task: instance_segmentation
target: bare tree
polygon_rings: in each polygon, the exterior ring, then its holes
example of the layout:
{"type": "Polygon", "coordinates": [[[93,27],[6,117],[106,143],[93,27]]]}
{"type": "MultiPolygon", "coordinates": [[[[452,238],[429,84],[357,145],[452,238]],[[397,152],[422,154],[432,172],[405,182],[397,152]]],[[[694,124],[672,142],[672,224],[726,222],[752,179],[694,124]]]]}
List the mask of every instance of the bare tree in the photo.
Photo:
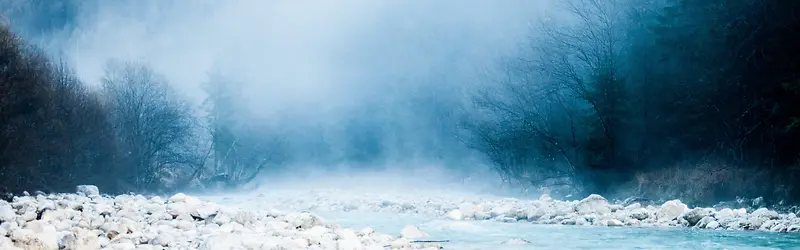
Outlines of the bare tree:
{"type": "Polygon", "coordinates": [[[625,48],[625,28],[626,13],[622,6],[623,0],[571,0],[562,2],[564,11],[569,19],[543,22],[540,30],[542,36],[538,37],[532,45],[532,49],[538,56],[534,60],[537,70],[545,73],[547,79],[569,91],[570,95],[585,102],[591,118],[595,120],[596,132],[590,134],[587,151],[588,155],[586,159],[590,165],[601,167],[606,166],[627,165],[619,159],[623,149],[619,134],[625,125],[623,119],[627,106],[625,76],[622,71],[622,53],[625,48]]]}
{"type": "Polygon", "coordinates": [[[209,76],[209,81],[204,85],[209,96],[204,103],[208,112],[206,119],[207,132],[210,136],[210,156],[212,165],[209,169],[213,175],[205,182],[221,184],[227,187],[234,187],[251,181],[259,175],[268,165],[280,162],[283,158],[283,138],[268,128],[262,127],[257,129],[251,124],[243,122],[248,118],[245,109],[238,102],[241,98],[239,90],[241,82],[235,81],[234,78],[219,71],[213,71],[209,76]]]}
{"type": "Polygon", "coordinates": [[[577,112],[564,90],[548,81],[527,56],[523,56],[504,61],[497,76],[500,80],[491,84],[474,96],[473,104],[479,113],[470,117],[470,122],[466,124],[471,136],[470,142],[473,147],[486,154],[506,182],[511,182],[523,187],[558,184],[577,181],[580,165],[580,145],[577,139],[580,133],[577,112]]]}
{"type": "Polygon", "coordinates": [[[509,59],[500,65],[497,81],[478,94],[474,100],[476,107],[487,115],[477,116],[481,124],[470,127],[474,143],[498,166],[500,173],[508,179],[523,180],[537,185],[549,183],[563,184],[580,182],[587,169],[596,165],[616,165],[618,132],[621,128],[621,114],[624,110],[624,83],[619,62],[624,38],[619,27],[619,0],[604,1],[598,0],[570,0],[562,2],[565,20],[544,20],[529,41],[528,45],[517,57],[509,59]]]}
{"type": "Polygon", "coordinates": [[[102,81],[113,123],[123,151],[125,166],[124,171],[131,185],[138,189],[152,188],[160,184],[159,176],[165,169],[191,166],[196,167],[196,152],[189,147],[193,142],[193,126],[195,122],[191,114],[190,106],[176,94],[163,77],[159,75],[142,63],[110,61],[107,65],[102,81]]]}

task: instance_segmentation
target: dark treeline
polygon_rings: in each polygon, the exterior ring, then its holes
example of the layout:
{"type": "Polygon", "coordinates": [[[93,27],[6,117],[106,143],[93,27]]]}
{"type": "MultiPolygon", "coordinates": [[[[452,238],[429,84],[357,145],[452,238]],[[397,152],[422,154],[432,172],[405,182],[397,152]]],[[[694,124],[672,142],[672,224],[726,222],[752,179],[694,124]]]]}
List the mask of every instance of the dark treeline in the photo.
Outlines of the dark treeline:
{"type": "Polygon", "coordinates": [[[49,60],[42,51],[28,45],[19,37],[10,32],[5,25],[0,30],[0,175],[3,191],[15,193],[23,191],[66,191],[81,183],[94,183],[112,192],[152,190],[163,185],[165,177],[178,174],[168,170],[195,168],[201,163],[192,146],[194,119],[188,106],[183,103],[161,77],[142,64],[109,62],[100,90],[89,89],[75,76],[66,64],[49,60]]]}
{"type": "Polygon", "coordinates": [[[800,122],[800,48],[800,11],[798,1],[717,0],[683,1],[570,0],[559,3],[561,10],[554,18],[541,22],[520,56],[505,61],[500,68],[496,82],[476,95],[474,103],[483,112],[467,125],[473,136],[473,146],[485,153],[506,178],[525,184],[546,182],[555,185],[582,183],[588,192],[629,195],[635,194],[658,198],[678,198],[697,203],[747,196],[763,196],[774,201],[800,199],[800,122]]]}
{"type": "Polygon", "coordinates": [[[543,187],[580,194],[595,193],[622,197],[638,195],[650,198],[679,198],[691,203],[705,203],[736,198],[762,196],[772,201],[800,201],[800,86],[798,1],[716,0],[697,1],[681,0],[557,0],[558,11],[536,23],[518,54],[497,63],[485,82],[478,83],[478,89],[451,87],[446,66],[433,75],[402,81],[392,88],[404,95],[376,93],[337,119],[299,120],[289,114],[275,115],[268,123],[255,120],[243,100],[244,85],[237,75],[217,67],[202,85],[208,95],[201,107],[193,107],[174,91],[163,76],[143,62],[109,61],[99,87],[89,88],[71,72],[70,66],[52,59],[3,26],[0,48],[0,184],[7,192],[36,191],[71,191],[76,184],[95,183],[105,192],[158,191],[219,182],[232,187],[251,181],[264,171],[299,165],[380,165],[412,158],[454,167],[468,165],[475,154],[483,158],[510,184],[524,189],[543,187]],[[467,89],[467,102],[460,91],[467,89]]]}

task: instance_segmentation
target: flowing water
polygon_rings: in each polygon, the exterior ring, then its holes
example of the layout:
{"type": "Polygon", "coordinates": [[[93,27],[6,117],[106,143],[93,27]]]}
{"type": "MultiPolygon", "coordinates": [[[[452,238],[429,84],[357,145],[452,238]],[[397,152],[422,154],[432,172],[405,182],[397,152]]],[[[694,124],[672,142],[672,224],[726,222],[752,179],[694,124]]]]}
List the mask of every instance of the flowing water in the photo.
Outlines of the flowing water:
{"type": "MultiPolygon", "coordinates": [[[[225,194],[205,197],[227,205],[249,209],[277,208],[286,211],[309,211],[322,217],[326,222],[356,229],[371,227],[377,232],[398,235],[402,228],[409,225],[414,225],[431,235],[431,240],[450,240],[442,245],[446,249],[468,250],[473,249],[724,249],[800,249],[800,233],[781,233],[769,232],[653,227],[604,227],[561,225],[546,225],[523,222],[507,223],[492,221],[454,220],[446,219],[441,215],[433,215],[415,212],[397,212],[387,211],[375,212],[356,210],[347,212],[340,210],[324,208],[331,206],[341,209],[347,207],[364,207],[375,208],[382,198],[370,196],[363,192],[350,193],[340,190],[328,192],[286,192],[275,189],[270,189],[262,192],[225,194]],[[512,239],[521,239],[531,242],[523,245],[501,244],[512,239]]],[[[408,200],[419,208],[432,201],[424,192],[410,194],[408,200]]],[[[457,203],[461,198],[455,197],[451,203],[457,203]]]]}
{"type": "Polygon", "coordinates": [[[418,215],[398,214],[371,212],[318,212],[327,221],[347,227],[361,228],[370,227],[380,232],[397,234],[404,226],[414,225],[431,235],[431,240],[450,240],[442,245],[447,249],[603,249],[800,249],[800,233],[777,233],[746,231],[714,230],[704,230],[681,228],[619,227],[598,227],[555,225],[539,225],[527,223],[506,223],[491,221],[458,221],[430,218],[418,215]],[[524,245],[510,245],[501,243],[512,238],[519,238],[532,242],[524,245]]]}

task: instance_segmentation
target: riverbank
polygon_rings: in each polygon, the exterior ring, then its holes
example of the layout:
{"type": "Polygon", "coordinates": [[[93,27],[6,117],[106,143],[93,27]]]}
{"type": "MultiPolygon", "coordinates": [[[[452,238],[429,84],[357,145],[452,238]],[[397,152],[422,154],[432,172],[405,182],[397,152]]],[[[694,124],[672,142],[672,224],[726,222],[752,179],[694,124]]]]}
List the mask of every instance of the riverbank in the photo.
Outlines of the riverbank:
{"type": "Polygon", "coordinates": [[[9,202],[0,200],[0,249],[50,250],[65,249],[87,250],[98,249],[129,250],[160,249],[186,249],[209,250],[242,249],[383,249],[387,246],[397,249],[439,249],[438,245],[411,242],[414,238],[424,236],[423,232],[412,226],[403,229],[398,237],[377,232],[369,228],[352,229],[326,223],[316,215],[304,212],[286,212],[265,208],[255,211],[226,206],[179,193],[167,198],[136,195],[103,196],[95,186],[79,186],[75,194],[43,194],[15,197],[9,202]]]}

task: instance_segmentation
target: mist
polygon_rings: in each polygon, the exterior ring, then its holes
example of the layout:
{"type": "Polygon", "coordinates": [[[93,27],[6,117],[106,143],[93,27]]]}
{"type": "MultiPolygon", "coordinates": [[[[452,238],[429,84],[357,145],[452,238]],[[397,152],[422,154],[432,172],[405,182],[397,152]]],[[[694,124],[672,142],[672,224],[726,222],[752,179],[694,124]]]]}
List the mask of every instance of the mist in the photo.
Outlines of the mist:
{"type": "Polygon", "coordinates": [[[74,68],[79,78],[91,86],[98,86],[108,60],[143,61],[164,76],[179,93],[190,100],[199,115],[205,112],[200,106],[208,96],[202,85],[213,71],[219,71],[235,80],[242,95],[236,104],[241,119],[257,130],[280,131],[289,146],[285,153],[294,160],[275,169],[325,169],[352,174],[356,171],[383,169],[393,171],[435,167],[467,173],[485,172],[486,164],[473,152],[458,141],[456,127],[468,96],[464,93],[481,82],[498,59],[516,51],[530,28],[531,20],[544,11],[545,1],[506,1],[494,3],[474,1],[457,5],[442,1],[353,1],[333,2],[313,1],[194,1],[190,4],[184,1],[93,1],[80,5],[68,30],[53,32],[55,39],[48,39],[50,51],[59,51],[74,68]],[[308,153],[323,146],[325,152],[308,153]]]}
{"type": "Polygon", "coordinates": [[[1,157],[3,167],[34,166],[52,174],[82,171],[56,186],[30,169],[13,189],[39,188],[58,189],[89,179],[119,191],[203,189],[218,181],[233,189],[279,183],[376,183],[445,188],[446,184],[560,193],[567,196],[599,193],[623,199],[637,195],[658,199],[678,197],[691,202],[711,203],[743,196],[762,197],[777,203],[798,198],[796,185],[798,113],[791,101],[800,92],[790,84],[795,78],[790,27],[794,16],[776,3],[741,1],[702,4],[664,1],[597,0],[469,2],[345,1],[334,3],[306,1],[22,1],[4,0],[8,49],[19,69],[6,75],[10,80],[23,75],[36,84],[13,88],[10,110],[43,109],[7,118],[6,145],[19,145],[1,157]],[[65,149],[50,148],[67,142],[65,149]],[[35,70],[19,65],[39,65],[35,70]]]}

